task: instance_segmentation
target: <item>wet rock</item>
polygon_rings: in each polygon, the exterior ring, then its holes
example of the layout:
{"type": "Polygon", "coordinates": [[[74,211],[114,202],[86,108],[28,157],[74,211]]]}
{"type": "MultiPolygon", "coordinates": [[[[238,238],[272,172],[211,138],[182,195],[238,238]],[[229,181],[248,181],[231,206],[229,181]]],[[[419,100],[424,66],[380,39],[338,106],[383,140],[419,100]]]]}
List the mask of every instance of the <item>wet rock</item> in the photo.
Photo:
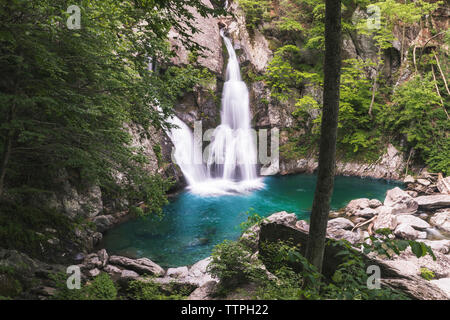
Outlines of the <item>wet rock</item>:
{"type": "Polygon", "coordinates": [[[84,261],[85,257],[86,257],[84,253],[77,253],[74,257],[74,262],[78,263],[82,263],[80,262],[84,261]]]}
{"type": "Polygon", "coordinates": [[[103,237],[102,233],[98,232],[96,232],[92,234],[92,240],[93,246],[97,246],[95,245],[99,244],[103,237]]]}
{"type": "Polygon", "coordinates": [[[414,199],[404,191],[397,187],[392,189],[387,192],[386,197],[384,201],[384,206],[392,207],[393,210],[392,213],[396,214],[415,213],[418,208],[418,202],[414,199]]]}
{"type": "Polygon", "coordinates": [[[332,219],[340,217],[341,214],[339,212],[335,211],[330,211],[329,215],[329,219],[332,219]]]}

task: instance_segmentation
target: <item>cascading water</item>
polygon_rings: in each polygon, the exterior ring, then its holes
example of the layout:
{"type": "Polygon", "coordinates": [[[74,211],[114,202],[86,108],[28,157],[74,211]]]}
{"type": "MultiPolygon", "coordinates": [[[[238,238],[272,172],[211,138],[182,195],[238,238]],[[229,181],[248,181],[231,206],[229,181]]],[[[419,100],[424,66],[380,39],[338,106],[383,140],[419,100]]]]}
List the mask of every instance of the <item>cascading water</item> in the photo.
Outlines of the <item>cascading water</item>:
{"type": "Polygon", "coordinates": [[[202,181],[206,180],[205,170],[203,164],[196,164],[198,163],[197,159],[202,159],[201,148],[199,154],[196,154],[197,150],[194,144],[194,137],[189,127],[181,120],[177,116],[172,116],[166,120],[172,125],[177,127],[172,128],[168,134],[175,147],[175,151],[173,155],[176,162],[182,171],[189,185],[194,185],[202,181]]]}
{"type": "Polygon", "coordinates": [[[263,187],[262,180],[258,178],[256,170],[257,157],[255,143],[256,137],[251,128],[249,101],[249,94],[246,84],[241,79],[239,63],[231,41],[224,33],[223,28],[220,33],[225,43],[229,56],[229,60],[226,72],[226,81],[224,85],[222,97],[221,124],[215,130],[210,147],[206,167],[195,160],[201,159],[201,147],[200,154],[196,154],[195,140],[189,127],[178,118],[174,116],[167,120],[174,125],[178,128],[172,128],[169,135],[175,147],[174,158],[184,174],[192,192],[204,195],[215,195],[233,192],[243,192],[263,187]]]}

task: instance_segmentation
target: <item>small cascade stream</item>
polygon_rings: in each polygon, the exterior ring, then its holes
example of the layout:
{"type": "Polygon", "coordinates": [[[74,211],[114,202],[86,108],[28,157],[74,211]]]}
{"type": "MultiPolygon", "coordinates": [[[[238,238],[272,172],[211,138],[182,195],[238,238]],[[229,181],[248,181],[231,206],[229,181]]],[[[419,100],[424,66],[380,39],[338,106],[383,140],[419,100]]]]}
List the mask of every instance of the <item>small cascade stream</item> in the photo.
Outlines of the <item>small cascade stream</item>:
{"type": "Polygon", "coordinates": [[[209,149],[206,161],[202,158],[201,141],[196,142],[190,128],[181,120],[175,116],[169,117],[168,122],[177,126],[167,133],[175,146],[174,159],[184,174],[191,192],[203,195],[219,195],[246,192],[264,187],[262,179],[258,177],[256,165],[257,164],[256,137],[251,129],[251,120],[248,88],[241,78],[239,63],[232,42],[224,33],[223,28],[220,32],[229,54],[229,59],[226,72],[226,81],[224,85],[222,96],[221,123],[215,130],[209,149]]]}

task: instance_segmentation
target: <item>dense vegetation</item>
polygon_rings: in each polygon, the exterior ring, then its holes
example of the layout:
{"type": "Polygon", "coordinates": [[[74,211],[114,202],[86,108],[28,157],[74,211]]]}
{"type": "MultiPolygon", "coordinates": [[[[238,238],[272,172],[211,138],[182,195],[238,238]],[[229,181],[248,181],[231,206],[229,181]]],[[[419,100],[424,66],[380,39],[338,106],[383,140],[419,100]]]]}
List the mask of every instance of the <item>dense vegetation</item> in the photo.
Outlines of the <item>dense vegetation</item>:
{"type": "Polygon", "coordinates": [[[171,28],[178,32],[180,42],[191,51],[200,52],[203,48],[189,40],[191,34],[199,31],[192,24],[193,16],[184,5],[188,3],[204,16],[216,12],[204,6],[201,1],[172,0],[168,1],[119,1],[102,0],[78,2],[81,20],[80,29],[68,28],[72,13],[67,11],[70,1],[27,1],[7,0],[0,3],[0,157],[0,220],[8,222],[0,224],[0,242],[6,247],[18,247],[23,250],[22,245],[37,236],[28,232],[30,226],[41,233],[41,223],[30,223],[31,212],[38,217],[44,217],[50,210],[46,206],[51,202],[52,194],[60,192],[63,180],[81,192],[93,185],[99,186],[104,199],[124,199],[121,203],[130,207],[141,201],[145,202],[146,213],[159,212],[166,201],[165,194],[171,182],[143,169],[147,161],[139,149],[132,146],[128,125],[140,126],[145,130],[150,127],[158,130],[167,126],[165,119],[172,111],[173,104],[179,96],[201,78],[201,69],[170,67],[169,62],[174,53],[168,42],[168,33],[171,28]],[[149,68],[149,61],[153,62],[153,68],[149,68]]]}
{"type": "MultiPolygon", "coordinates": [[[[424,47],[406,48],[406,32],[415,29],[428,31],[433,40],[449,46],[449,31],[436,29],[433,13],[445,4],[441,1],[395,1],[343,0],[343,30],[345,39],[344,48],[356,39],[364,38],[367,43],[366,49],[356,48],[357,57],[344,56],[341,86],[341,101],[339,117],[338,150],[340,158],[363,160],[376,160],[387,143],[392,143],[410,156],[410,160],[426,164],[433,170],[450,174],[449,152],[450,144],[448,107],[450,97],[443,75],[448,74],[448,54],[442,46],[430,45],[424,47]],[[372,19],[370,5],[379,6],[381,14],[380,28],[371,28],[372,19]],[[406,74],[407,79],[399,79],[406,74]]],[[[282,155],[287,159],[299,157],[316,152],[321,118],[321,96],[317,93],[322,87],[324,40],[324,2],[320,0],[290,0],[268,1],[238,0],[245,13],[248,29],[259,30],[269,39],[274,55],[265,73],[259,76],[271,89],[271,98],[281,105],[288,101],[296,106],[293,114],[297,119],[297,127],[288,129],[290,141],[281,147],[282,155]]]]}
{"type": "MultiPolygon", "coordinates": [[[[303,256],[301,245],[292,240],[272,242],[267,241],[260,243],[256,252],[252,247],[251,243],[260,241],[249,227],[256,224],[260,225],[265,220],[253,212],[242,226],[245,233],[244,237],[237,241],[226,240],[215,247],[212,256],[212,262],[209,266],[209,272],[220,280],[217,294],[219,298],[229,298],[291,300],[328,299],[351,300],[397,300],[410,299],[405,294],[384,286],[376,290],[368,286],[370,274],[366,270],[370,264],[356,248],[363,248],[363,253],[383,256],[388,259],[393,257],[410,247],[413,253],[419,258],[429,254],[432,258],[436,259],[430,247],[421,242],[395,239],[391,237],[391,230],[387,229],[376,230],[377,235],[368,237],[365,242],[354,246],[344,240],[328,240],[326,246],[336,248],[334,258],[340,261],[333,272],[328,275],[321,273],[303,256]]],[[[429,270],[425,268],[422,272],[422,277],[430,279],[435,275],[429,270]]]]}

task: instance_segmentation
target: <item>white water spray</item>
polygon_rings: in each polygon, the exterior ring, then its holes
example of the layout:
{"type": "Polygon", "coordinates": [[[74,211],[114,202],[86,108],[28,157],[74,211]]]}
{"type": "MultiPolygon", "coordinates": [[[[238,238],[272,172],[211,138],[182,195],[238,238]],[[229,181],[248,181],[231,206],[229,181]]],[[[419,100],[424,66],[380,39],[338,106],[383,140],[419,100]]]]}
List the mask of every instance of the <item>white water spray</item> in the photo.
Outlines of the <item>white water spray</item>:
{"type": "Polygon", "coordinates": [[[264,187],[262,181],[258,177],[256,172],[257,156],[255,144],[256,138],[251,130],[249,100],[249,94],[246,84],[241,79],[239,63],[231,41],[224,33],[223,28],[220,33],[225,43],[229,56],[226,74],[226,81],[224,85],[222,97],[221,124],[215,129],[206,166],[197,161],[201,156],[195,150],[201,150],[201,146],[195,146],[196,142],[189,127],[178,118],[174,116],[168,119],[171,124],[175,124],[178,128],[171,129],[169,135],[175,147],[174,159],[180,167],[189,185],[189,189],[195,193],[205,195],[217,195],[238,192],[243,192],[264,187]]]}

